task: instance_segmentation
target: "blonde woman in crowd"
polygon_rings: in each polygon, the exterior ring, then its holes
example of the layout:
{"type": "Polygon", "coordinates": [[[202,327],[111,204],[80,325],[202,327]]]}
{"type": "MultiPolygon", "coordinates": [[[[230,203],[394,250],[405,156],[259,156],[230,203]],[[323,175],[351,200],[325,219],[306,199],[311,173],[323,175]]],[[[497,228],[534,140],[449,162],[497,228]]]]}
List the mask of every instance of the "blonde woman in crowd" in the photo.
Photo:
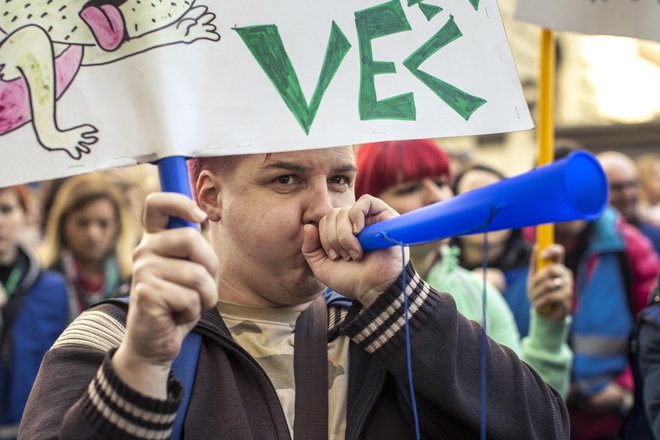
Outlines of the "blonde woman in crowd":
{"type": "Polygon", "coordinates": [[[640,212],[651,222],[660,226],[660,154],[654,153],[649,153],[639,157],[636,162],[639,174],[640,192],[640,212]]]}
{"type": "Polygon", "coordinates": [[[125,199],[113,181],[102,174],[89,174],[68,179],[58,191],[51,210],[48,214],[44,239],[39,251],[40,260],[45,267],[61,272],[67,281],[69,287],[71,319],[99,301],[115,296],[125,294],[132,267],[131,262],[132,251],[137,241],[135,223],[127,206],[125,199]]]}

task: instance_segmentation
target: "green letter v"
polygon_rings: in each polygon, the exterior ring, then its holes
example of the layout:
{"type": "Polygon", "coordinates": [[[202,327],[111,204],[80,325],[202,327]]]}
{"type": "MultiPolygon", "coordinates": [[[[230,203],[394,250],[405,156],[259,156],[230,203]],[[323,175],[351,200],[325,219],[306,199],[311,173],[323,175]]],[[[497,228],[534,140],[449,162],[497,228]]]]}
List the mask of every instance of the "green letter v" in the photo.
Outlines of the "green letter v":
{"type": "Polygon", "coordinates": [[[287,106],[307,135],[308,134],[324,93],[338,69],[351,46],[347,39],[335,22],[333,21],[325,56],[319,78],[309,106],[307,102],[292,64],[287,54],[276,25],[253,26],[241,28],[234,28],[247,46],[259,64],[270,79],[287,106]]]}

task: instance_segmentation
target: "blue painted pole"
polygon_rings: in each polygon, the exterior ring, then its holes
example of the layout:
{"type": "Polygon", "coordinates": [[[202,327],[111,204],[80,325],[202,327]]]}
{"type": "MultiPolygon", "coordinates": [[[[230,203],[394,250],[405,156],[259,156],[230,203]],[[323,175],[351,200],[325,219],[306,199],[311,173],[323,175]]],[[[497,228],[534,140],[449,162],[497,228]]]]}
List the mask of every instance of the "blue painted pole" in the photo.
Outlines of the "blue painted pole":
{"type": "MultiPolygon", "coordinates": [[[[174,192],[182,194],[192,199],[190,184],[186,162],[187,158],[183,156],[173,156],[158,160],[158,168],[162,192],[174,192]]],[[[169,229],[184,227],[190,227],[197,228],[196,224],[176,217],[172,217],[167,225],[169,229]]]]}

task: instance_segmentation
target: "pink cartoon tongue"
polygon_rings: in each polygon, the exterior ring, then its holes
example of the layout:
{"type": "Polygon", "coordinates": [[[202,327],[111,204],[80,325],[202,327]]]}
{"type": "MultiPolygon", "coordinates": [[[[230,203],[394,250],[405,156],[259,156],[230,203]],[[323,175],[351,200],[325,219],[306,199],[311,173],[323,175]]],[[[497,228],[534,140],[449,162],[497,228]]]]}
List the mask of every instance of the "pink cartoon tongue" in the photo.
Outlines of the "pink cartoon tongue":
{"type": "Polygon", "coordinates": [[[101,48],[107,51],[111,51],[117,49],[124,39],[125,33],[125,25],[123,17],[118,8],[114,5],[104,4],[99,7],[90,5],[84,8],[79,14],[92,31],[97,41],[101,48]]]}

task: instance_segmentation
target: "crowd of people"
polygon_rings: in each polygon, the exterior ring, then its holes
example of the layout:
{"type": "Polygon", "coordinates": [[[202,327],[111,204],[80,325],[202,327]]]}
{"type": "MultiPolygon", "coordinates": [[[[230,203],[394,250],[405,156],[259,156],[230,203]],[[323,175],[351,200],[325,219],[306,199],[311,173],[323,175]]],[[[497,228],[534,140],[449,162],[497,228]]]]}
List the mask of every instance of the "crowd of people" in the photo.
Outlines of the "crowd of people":
{"type": "MultiPolygon", "coordinates": [[[[97,173],[69,178],[55,185],[21,186],[0,189],[0,398],[0,439],[83,438],[273,438],[334,439],[477,438],[482,428],[490,439],[618,439],[623,422],[635,403],[629,339],[659,280],[660,158],[651,154],[634,161],[618,151],[599,154],[610,188],[610,206],[598,220],[555,224],[556,244],[537,250],[532,228],[453,237],[403,250],[396,247],[364,253],[355,237],[364,227],[502,181],[505,173],[477,162],[455,174],[447,153],[433,140],[411,140],[295,152],[189,160],[194,202],[176,194],[153,193],[137,206],[121,174],[97,173]],[[203,225],[204,235],[190,228],[166,229],[169,216],[203,225]],[[179,367],[191,364],[189,381],[179,367]],[[135,212],[143,212],[143,225],[137,225],[135,212]],[[550,263],[538,269],[538,254],[550,263]],[[482,379],[480,366],[485,359],[487,370],[482,379]]],[[[647,404],[649,421],[660,410],[647,404]]],[[[570,152],[558,149],[557,160],[570,152]]],[[[660,393],[646,400],[660,402],[660,393]]]]}
{"type": "Polygon", "coordinates": [[[0,322],[0,372],[0,394],[2,401],[0,408],[0,439],[16,438],[22,414],[43,357],[67,326],[81,313],[97,303],[112,297],[127,295],[132,269],[132,252],[138,241],[139,226],[135,221],[118,181],[107,174],[98,173],[73,177],[55,185],[51,182],[32,187],[24,185],[0,189],[0,303],[2,312],[0,322]]]}

